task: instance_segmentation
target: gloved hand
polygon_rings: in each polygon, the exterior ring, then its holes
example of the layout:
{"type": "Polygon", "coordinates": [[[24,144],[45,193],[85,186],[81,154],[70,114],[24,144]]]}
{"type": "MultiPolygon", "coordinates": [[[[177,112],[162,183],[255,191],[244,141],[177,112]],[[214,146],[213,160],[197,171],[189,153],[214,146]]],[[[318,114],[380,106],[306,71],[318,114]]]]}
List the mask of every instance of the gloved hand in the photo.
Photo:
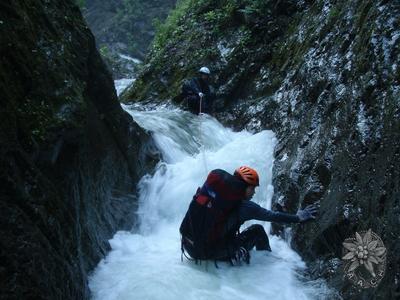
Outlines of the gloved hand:
{"type": "Polygon", "coordinates": [[[316,215],[318,211],[318,206],[314,204],[311,204],[304,208],[303,210],[299,209],[296,214],[298,217],[300,222],[304,222],[313,219],[317,218],[316,217],[315,215],[316,215]]]}
{"type": "Polygon", "coordinates": [[[203,98],[204,97],[204,93],[200,92],[198,94],[200,98],[203,98]]]}

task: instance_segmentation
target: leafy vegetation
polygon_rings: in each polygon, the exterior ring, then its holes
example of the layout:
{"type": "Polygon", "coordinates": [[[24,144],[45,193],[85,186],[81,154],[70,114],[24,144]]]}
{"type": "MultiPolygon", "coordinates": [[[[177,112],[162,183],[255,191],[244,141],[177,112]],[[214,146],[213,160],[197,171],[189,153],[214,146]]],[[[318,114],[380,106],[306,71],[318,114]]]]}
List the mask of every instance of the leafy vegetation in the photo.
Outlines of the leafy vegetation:
{"type": "Polygon", "coordinates": [[[84,9],[86,5],[86,0],[75,0],[76,4],[78,5],[80,9],[84,9]]]}
{"type": "Polygon", "coordinates": [[[248,57],[264,50],[249,46],[263,40],[269,40],[269,35],[259,33],[263,31],[267,32],[271,31],[269,24],[270,12],[275,5],[270,1],[252,0],[181,0],[177,2],[176,9],[171,12],[164,23],[157,20],[155,22],[156,34],[149,52],[147,61],[148,67],[144,68],[133,89],[127,96],[140,100],[149,90],[157,90],[160,98],[173,98],[179,93],[182,80],[193,75],[201,65],[208,65],[215,69],[215,64],[221,60],[221,42],[230,44],[228,48],[235,50],[230,53],[229,63],[232,67],[230,74],[237,72],[236,68],[244,62],[248,57]],[[159,78],[150,78],[147,74],[165,74],[164,84],[160,83],[159,78]],[[149,81],[154,80],[151,87],[147,85],[149,81]],[[163,85],[168,85],[167,91],[163,85]]]}
{"type": "Polygon", "coordinates": [[[151,34],[154,24],[158,24],[154,20],[162,20],[166,17],[165,6],[172,6],[173,0],[167,1],[155,0],[151,1],[129,0],[123,0],[121,5],[117,9],[117,13],[115,17],[115,21],[119,25],[115,27],[117,35],[124,36],[124,39],[127,43],[129,53],[136,53],[141,44],[145,44],[148,45],[153,37],[151,34]]]}

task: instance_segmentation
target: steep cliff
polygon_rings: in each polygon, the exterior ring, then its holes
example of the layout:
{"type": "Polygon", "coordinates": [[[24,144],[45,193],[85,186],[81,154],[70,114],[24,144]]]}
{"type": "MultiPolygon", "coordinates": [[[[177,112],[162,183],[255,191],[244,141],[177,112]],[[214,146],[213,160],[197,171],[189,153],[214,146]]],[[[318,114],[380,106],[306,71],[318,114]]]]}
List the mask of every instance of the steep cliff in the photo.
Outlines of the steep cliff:
{"type": "Polygon", "coordinates": [[[312,277],[323,276],[347,298],[364,298],[394,299],[399,296],[400,260],[397,255],[400,245],[398,238],[400,225],[399,215],[400,125],[399,121],[400,69],[398,65],[400,53],[400,5],[398,1],[345,1],[313,0],[303,1],[281,0],[259,1],[181,1],[181,3],[158,33],[147,61],[133,88],[124,95],[124,101],[154,101],[177,100],[183,79],[192,75],[202,65],[210,66],[214,75],[214,85],[218,87],[217,118],[236,129],[247,128],[252,130],[273,129],[279,138],[274,169],[275,203],[294,213],[298,207],[320,200],[321,206],[317,222],[294,227],[292,244],[309,264],[312,277]],[[355,233],[372,228],[383,240],[387,249],[388,264],[385,276],[378,288],[359,292],[342,278],[342,241],[355,233]]]}
{"type": "Polygon", "coordinates": [[[0,3],[0,86],[2,105],[0,112],[0,174],[1,182],[0,205],[1,222],[0,255],[1,299],[88,299],[87,275],[105,254],[109,247],[108,240],[117,229],[130,229],[134,225],[136,203],[135,184],[144,171],[147,136],[119,106],[111,76],[106,69],[96,49],[94,39],[75,4],[69,0],[42,1],[30,0],[18,0],[0,3]]]}

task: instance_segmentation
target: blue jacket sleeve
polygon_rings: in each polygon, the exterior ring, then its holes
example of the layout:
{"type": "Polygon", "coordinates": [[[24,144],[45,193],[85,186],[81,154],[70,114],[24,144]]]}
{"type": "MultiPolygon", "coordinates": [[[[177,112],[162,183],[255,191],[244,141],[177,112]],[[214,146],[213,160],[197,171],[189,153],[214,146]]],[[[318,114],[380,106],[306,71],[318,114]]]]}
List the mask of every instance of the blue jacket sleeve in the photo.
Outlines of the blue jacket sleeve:
{"type": "Polygon", "coordinates": [[[238,211],[238,217],[240,222],[242,223],[249,220],[254,220],[274,222],[281,223],[299,223],[299,219],[297,215],[282,212],[267,210],[254,202],[245,200],[240,204],[238,211]]]}

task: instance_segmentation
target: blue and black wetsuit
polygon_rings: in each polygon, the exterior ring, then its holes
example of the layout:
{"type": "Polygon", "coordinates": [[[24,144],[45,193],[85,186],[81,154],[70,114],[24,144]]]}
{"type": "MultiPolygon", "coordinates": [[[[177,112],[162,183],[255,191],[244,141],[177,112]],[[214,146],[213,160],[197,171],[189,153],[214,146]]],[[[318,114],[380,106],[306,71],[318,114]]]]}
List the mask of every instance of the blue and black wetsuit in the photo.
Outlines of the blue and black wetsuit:
{"type": "Polygon", "coordinates": [[[240,233],[238,233],[240,226],[246,221],[251,220],[255,220],[286,223],[296,223],[300,221],[297,216],[281,212],[270,211],[249,200],[244,200],[246,197],[245,192],[247,184],[237,177],[230,174],[223,170],[218,169],[210,172],[202,188],[199,188],[195,195],[181,224],[180,229],[182,236],[182,251],[186,250],[194,260],[202,259],[229,260],[239,248],[243,247],[250,251],[254,246],[258,250],[271,250],[269,244],[268,237],[264,229],[261,225],[253,225],[240,233]]]}
{"type": "Polygon", "coordinates": [[[205,113],[211,114],[213,110],[213,103],[215,98],[215,94],[214,94],[211,86],[199,76],[185,82],[182,87],[182,95],[183,99],[187,104],[189,111],[194,114],[205,113]],[[204,96],[201,102],[201,108],[200,105],[200,100],[199,93],[203,93],[204,96]]]}
{"type": "Polygon", "coordinates": [[[239,247],[245,247],[248,251],[255,247],[258,250],[264,250],[271,251],[267,234],[261,224],[254,224],[250,226],[243,231],[238,233],[240,226],[246,221],[253,220],[274,222],[281,223],[299,223],[300,221],[297,215],[268,210],[254,202],[246,200],[242,200],[238,208],[230,216],[225,225],[223,234],[224,238],[224,242],[215,254],[218,259],[227,259],[231,256],[231,252],[239,247]]]}

